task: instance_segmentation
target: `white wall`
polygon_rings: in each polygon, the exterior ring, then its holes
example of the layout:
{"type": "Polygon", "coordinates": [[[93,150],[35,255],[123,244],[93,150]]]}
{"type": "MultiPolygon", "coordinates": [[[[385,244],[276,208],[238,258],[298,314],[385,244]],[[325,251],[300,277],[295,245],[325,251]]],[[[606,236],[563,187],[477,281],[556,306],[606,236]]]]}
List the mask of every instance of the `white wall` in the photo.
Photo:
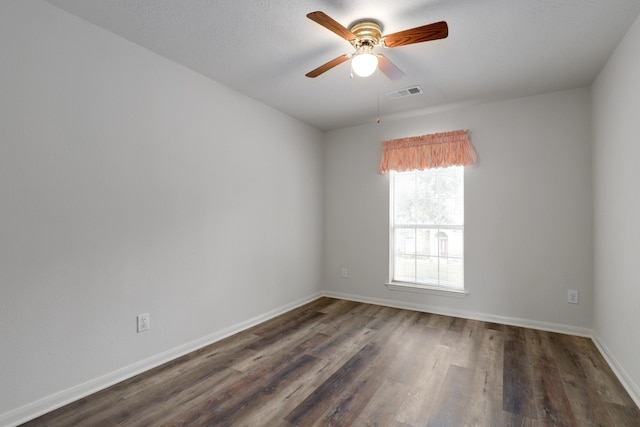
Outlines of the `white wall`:
{"type": "Polygon", "coordinates": [[[592,210],[590,170],[589,90],[585,88],[474,106],[401,120],[384,120],[380,123],[328,132],[325,151],[325,281],[328,291],[334,294],[459,315],[497,320],[588,334],[592,325],[592,210]],[[477,164],[465,170],[465,285],[470,294],[464,299],[387,290],[384,285],[388,278],[388,219],[389,205],[388,175],[378,175],[377,168],[383,140],[467,128],[479,157],[477,164]],[[567,304],[567,292],[570,288],[580,291],[580,305],[567,304]],[[340,267],[348,267],[349,277],[345,279],[339,277],[340,267]]]}
{"type": "Polygon", "coordinates": [[[0,254],[0,417],[19,408],[232,326],[318,294],[321,290],[322,206],[322,136],[321,132],[38,0],[2,0],[0,8],[0,254]],[[135,333],[135,315],[149,311],[152,329],[142,334],[135,333]]]}
{"type": "Polygon", "coordinates": [[[640,109],[640,18],[638,18],[616,50],[593,85],[593,176],[594,198],[594,283],[595,295],[594,318],[594,331],[598,340],[634,392],[637,401],[640,405],[640,338],[638,330],[640,323],[640,282],[638,266],[638,258],[640,254],[640,187],[640,168],[637,163],[640,156],[640,140],[638,128],[640,109]]]}

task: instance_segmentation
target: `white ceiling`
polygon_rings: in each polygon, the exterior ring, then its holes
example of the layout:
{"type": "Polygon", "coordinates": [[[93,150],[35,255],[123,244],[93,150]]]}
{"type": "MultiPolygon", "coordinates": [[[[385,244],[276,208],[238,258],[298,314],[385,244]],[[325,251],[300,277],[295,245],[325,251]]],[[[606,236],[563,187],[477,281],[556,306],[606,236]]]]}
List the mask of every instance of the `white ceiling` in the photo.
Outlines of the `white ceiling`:
{"type": "Polygon", "coordinates": [[[375,121],[379,105],[381,117],[412,114],[444,108],[463,103],[502,99],[583,86],[590,84],[640,12],[640,0],[324,0],[46,0],[69,12],[316,127],[326,130],[375,121]],[[406,77],[397,82],[388,81],[384,75],[351,79],[349,62],[345,63],[314,79],[305,77],[305,73],[342,54],[352,52],[351,44],[305,17],[308,12],[321,10],[346,27],[357,19],[374,18],[383,23],[383,33],[387,34],[443,20],[449,24],[449,38],[385,50],[384,54],[406,73],[406,77]],[[414,85],[420,85],[425,94],[391,100],[384,93],[414,85]]]}

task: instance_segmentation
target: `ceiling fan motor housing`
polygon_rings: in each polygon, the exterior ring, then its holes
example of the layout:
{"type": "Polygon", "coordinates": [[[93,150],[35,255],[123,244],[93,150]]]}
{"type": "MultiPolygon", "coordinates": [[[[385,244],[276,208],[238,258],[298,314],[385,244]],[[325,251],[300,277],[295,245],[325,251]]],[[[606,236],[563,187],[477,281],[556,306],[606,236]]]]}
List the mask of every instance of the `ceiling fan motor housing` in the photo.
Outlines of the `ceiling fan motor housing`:
{"type": "Polygon", "coordinates": [[[353,43],[356,48],[357,48],[363,45],[377,46],[382,38],[382,33],[381,26],[376,22],[369,20],[363,20],[355,23],[351,26],[350,30],[356,37],[353,43]]]}

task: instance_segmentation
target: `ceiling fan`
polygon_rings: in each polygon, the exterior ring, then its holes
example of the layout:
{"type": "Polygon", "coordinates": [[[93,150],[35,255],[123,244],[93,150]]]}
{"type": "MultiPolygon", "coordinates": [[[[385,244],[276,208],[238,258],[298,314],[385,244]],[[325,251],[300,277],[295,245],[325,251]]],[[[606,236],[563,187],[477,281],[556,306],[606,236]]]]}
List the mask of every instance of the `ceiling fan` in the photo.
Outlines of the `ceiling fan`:
{"type": "Polygon", "coordinates": [[[446,38],[448,34],[448,27],[446,22],[442,21],[406,30],[383,36],[380,23],[370,19],[357,21],[348,29],[321,11],[317,11],[307,14],[308,18],[328,29],[349,42],[355,49],[354,53],[342,55],[307,73],[307,77],[314,78],[344,62],[351,59],[353,72],[362,77],[366,77],[372,74],[378,68],[391,80],[397,80],[406,75],[384,55],[374,53],[373,49],[379,45],[388,48],[393,48],[418,43],[446,38]]]}

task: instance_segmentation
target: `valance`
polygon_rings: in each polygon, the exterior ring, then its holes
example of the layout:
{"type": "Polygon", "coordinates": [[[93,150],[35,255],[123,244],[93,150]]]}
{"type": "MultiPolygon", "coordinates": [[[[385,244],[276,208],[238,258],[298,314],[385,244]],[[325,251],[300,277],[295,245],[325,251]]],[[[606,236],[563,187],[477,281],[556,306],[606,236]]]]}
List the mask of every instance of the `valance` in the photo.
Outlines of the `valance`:
{"type": "Polygon", "coordinates": [[[467,130],[459,130],[449,132],[430,134],[421,136],[396,139],[383,142],[383,151],[379,166],[379,173],[386,173],[390,171],[405,171],[454,166],[464,166],[474,164],[478,158],[469,138],[467,130]]]}

